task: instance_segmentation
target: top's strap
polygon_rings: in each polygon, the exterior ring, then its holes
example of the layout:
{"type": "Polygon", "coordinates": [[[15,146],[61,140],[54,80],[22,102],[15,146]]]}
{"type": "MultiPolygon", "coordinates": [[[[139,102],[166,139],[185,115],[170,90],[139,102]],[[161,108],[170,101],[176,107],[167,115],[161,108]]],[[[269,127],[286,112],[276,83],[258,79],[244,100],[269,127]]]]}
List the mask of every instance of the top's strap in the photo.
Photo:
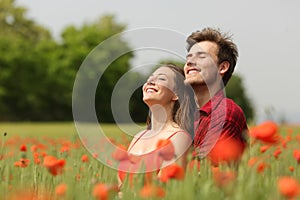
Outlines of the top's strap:
{"type": "MultiPolygon", "coordinates": [[[[130,151],[133,147],[140,139],[142,136],[143,138],[143,134],[144,136],[148,130],[145,130],[139,137],[138,139],[134,141],[135,142],[131,145],[130,149],[127,150],[130,151]]],[[[177,131],[171,134],[167,139],[168,140],[169,140],[175,135],[179,132],[182,132],[182,130],[178,130],[180,131],[177,131]]]]}

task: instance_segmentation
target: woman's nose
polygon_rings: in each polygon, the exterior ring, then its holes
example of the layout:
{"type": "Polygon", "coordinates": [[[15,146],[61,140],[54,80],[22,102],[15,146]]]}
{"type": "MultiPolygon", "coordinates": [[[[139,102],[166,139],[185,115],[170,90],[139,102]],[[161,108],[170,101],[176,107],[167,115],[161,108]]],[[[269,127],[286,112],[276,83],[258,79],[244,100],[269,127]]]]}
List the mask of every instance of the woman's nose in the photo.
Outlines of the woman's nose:
{"type": "Polygon", "coordinates": [[[147,81],[147,85],[155,85],[155,82],[150,80],[151,81],[147,81]]]}
{"type": "Polygon", "coordinates": [[[155,77],[150,77],[149,79],[148,77],[147,84],[150,85],[154,85],[155,83],[155,77]]]}

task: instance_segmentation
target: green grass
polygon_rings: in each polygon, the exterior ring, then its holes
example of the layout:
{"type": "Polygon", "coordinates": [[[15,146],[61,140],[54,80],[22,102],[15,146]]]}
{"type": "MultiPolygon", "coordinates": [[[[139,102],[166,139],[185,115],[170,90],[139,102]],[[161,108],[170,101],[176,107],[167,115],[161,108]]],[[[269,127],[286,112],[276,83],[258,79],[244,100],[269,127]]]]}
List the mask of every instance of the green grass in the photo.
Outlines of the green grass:
{"type": "Polygon", "coordinates": [[[16,136],[16,135],[24,137],[35,136],[39,136],[44,135],[42,136],[56,137],[67,136],[72,135],[76,133],[76,129],[74,123],[72,122],[59,122],[39,123],[24,122],[22,123],[0,123],[0,133],[2,133],[7,132],[9,135],[16,136]]]}
{"type": "MultiPolygon", "coordinates": [[[[37,137],[46,136],[52,138],[60,138],[58,137],[70,138],[75,137],[73,136],[78,134],[74,122],[48,122],[47,123],[43,122],[39,123],[24,122],[22,123],[0,123],[0,134],[6,133],[10,136],[33,137],[37,137]]],[[[144,124],[139,124],[133,127],[130,125],[125,124],[121,124],[121,128],[117,126],[113,124],[100,124],[103,131],[108,137],[117,138],[121,134],[122,134],[126,131],[131,132],[127,135],[130,137],[133,134],[144,128],[144,124]],[[120,129],[123,128],[125,131],[124,130],[120,129]]],[[[99,126],[98,124],[94,126],[99,126]]]]}
{"type": "MultiPolygon", "coordinates": [[[[0,199],[14,200],[13,196],[17,199],[25,199],[27,194],[34,194],[36,199],[94,199],[93,194],[94,185],[98,183],[113,184],[117,184],[117,171],[106,166],[91,156],[82,145],[78,138],[77,132],[73,123],[70,122],[66,123],[0,123],[0,199]],[[31,152],[30,147],[38,144],[42,144],[46,147],[37,150],[41,164],[43,161],[43,153],[57,157],[66,161],[65,169],[63,173],[56,176],[51,175],[43,165],[34,163],[34,154],[31,152]],[[55,187],[61,183],[65,183],[67,186],[66,194],[62,197],[55,195],[55,187]],[[29,166],[22,168],[13,166],[21,158],[26,158],[30,160],[29,166]],[[81,156],[85,154],[89,156],[89,162],[81,162],[81,156]],[[65,145],[69,145],[69,152],[61,152],[61,147],[65,145]],[[19,150],[21,144],[26,144],[27,148],[26,153],[19,150]],[[6,136],[2,135],[6,132],[6,136]]],[[[252,144],[244,154],[238,169],[238,173],[235,180],[222,187],[217,186],[212,176],[213,172],[209,161],[205,159],[201,161],[201,168],[199,172],[195,169],[186,171],[186,175],[184,180],[171,180],[167,184],[154,180],[155,184],[159,185],[165,189],[166,193],[165,199],[237,199],[255,200],[258,199],[285,199],[278,193],[277,181],[280,176],[288,176],[300,179],[300,166],[293,157],[293,150],[300,149],[300,141],[294,138],[300,133],[300,128],[297,126],[280,126],[280,132],[284,137],[288,132],[292,132],[292,140],[288,143],[286,148],[281,148],[282,152],[277,159],[272,155],[276,148],[274,145],[264,153],[259,152],[262,144],[258,143],[252,144]],[[248,167],[248,160],[253,157],[258,157],[268,165],[262,173],[256,173],[258,163],[252,167],[248,167]],[[290,166],[294,167],[294,171],[289,170],[290,166]]],[[[134,177],[134,187],[131,187],[128,181],[125,181],[124,185],[121,190],[123,194],[123,199],[140,199],[139,195],[139,191],[143,185],[143,174],[134,177]]],[[[101,127],[108,137],[113,138],[117,141],[121,142],[123,131],[114,125],[106,124],[101,124],[101,127]]],[[[133,133],[138,131],[141,127],[133,127],[129,131],[133,133]]],[[[229,170],[228,166],[220,166],[220,170],[229,170]]],[[[113,194],[111,199],[118,199],[117,195],[113,194]]],[[[128,135],[125,137],[131,139],[128,135]]]]}

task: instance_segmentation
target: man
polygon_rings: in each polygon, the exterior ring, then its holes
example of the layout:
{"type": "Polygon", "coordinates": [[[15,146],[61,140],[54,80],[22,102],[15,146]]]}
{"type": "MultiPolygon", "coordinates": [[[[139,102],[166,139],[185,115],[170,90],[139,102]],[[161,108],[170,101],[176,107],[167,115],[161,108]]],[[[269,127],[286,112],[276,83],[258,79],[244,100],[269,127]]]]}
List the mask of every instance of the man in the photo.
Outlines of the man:
{"type": "Polygon", "coordinates": [[[194,145],[200,158],[206,156],[220,139],[233,139],[238,142],[239,148],[243,151],[246,146],[246,141],[244,137],[245,131],[248,130],[244,113],[240,107],[230,99],[226,98],[224,93],[224,89],[234,70],[237,61],[238,51],[236,46],[228,35],[221,33],[219,30],[211,28],[206,28],[201,31],[197,31],[191,34],[187,39],[188,46],[187,47],[188,53],[186,57],[186,62],[184,69],[186,79],[185,82],[191,85],[197,99],[199,110],[195,119],[195,128],[194,145]]]}

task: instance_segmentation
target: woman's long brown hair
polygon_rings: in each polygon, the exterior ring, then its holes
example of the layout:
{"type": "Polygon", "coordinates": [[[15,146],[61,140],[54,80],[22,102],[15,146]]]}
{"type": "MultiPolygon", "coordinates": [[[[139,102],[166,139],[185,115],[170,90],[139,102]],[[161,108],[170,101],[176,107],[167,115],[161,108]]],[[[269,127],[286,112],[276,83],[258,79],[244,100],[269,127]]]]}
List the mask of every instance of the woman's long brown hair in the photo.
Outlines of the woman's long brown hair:
{"type": "MultiPolygon", "coordinates": [[[[183,69],[175,65],[171,64],[164,64],[159,67],[166,67],[172,70],[175,74],[174,82],[175,84],[174,90],[173,92],[178,96],[178,100],[175,103],[172,111],[172,115],[173,121],[179,125],[179,127],[186,131],[190,134],[193,139],[194,135],[194,115],[196,106],[193,89],[192,89],[190,85],[186,85],[184,82],[185,76],[184,78],[184,73],[183,69]]],[[[151,129],[151,113],[150,111],[146,121],[147,127],[147,129],[151,129]]]]}

